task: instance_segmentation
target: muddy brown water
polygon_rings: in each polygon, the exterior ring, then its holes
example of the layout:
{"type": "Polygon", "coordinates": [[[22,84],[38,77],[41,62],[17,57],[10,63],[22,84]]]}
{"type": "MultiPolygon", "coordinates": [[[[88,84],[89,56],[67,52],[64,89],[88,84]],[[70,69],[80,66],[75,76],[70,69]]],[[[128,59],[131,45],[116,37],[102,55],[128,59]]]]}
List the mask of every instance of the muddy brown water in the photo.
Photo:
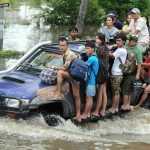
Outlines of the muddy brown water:
{"type": "Polygon", "coordinates": [[[112,120],[100,121],[97,123],[90,123],[79,126],[74,125],[70,120],[64,121],[62,119],[63,123],[57,127],[50,127],[46,125],[41,115],[27,120],[13,120],[9,118],[0,117],[0,149],[8,150],[12,149],[12,150],[16,149],[23,150],[135,150],[133,149],[140,150],[149,150],[150,142],[150,114],[149,110],[139,109],[125,116],[125,118],[116,117],[112,120]]]}

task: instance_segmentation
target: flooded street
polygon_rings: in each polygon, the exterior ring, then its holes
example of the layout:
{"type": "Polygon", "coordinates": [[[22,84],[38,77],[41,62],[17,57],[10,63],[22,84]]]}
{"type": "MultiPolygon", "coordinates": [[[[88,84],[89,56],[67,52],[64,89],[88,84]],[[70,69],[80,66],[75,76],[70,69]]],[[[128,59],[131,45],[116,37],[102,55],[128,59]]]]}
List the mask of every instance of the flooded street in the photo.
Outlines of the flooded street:
{"type": "Polygon", "coordinates": [[[80,126],[76,126],[69,120],[63,122],[64,124],[57,127],[48,127],[43,120],[42,116],[35,117],[28,120],[13,120],[6,118],[0,118],[0,148],[6,150],[12,149],[27,150],[67,150],[65,149],[74,150],[80,149],[85,150],[132,150],[136,149],[137,150],[149,150],[150,143],[149,138],[150,140],[150,115],[149,110],[142,109],[135,112],[133,112],[125,116],[125,118],[115,117],[114,120],[99,121],[98,123],[91,123],[80,126]]]}
{"type": "MultiPolygon", "coordinates": [[[[140,109],[126,115],[124,119],[116,116],[113,120],[100,121],[96,123],[90,123],[79,126],[74,125],[70,120],[63,120],[63,124],[56,127],[49,127],[45,122],[42,116],[40,115],[36,117],[25,120],[14,120],[4,117],[0,117],[0,149],[7,150],[71,150],[150,150],[150,110],[140,109]]],[[[60,34],[65,32],[69,28],[60,28],[56,27],[44,28],[39,29],[34,27],[34,23],[28,24],[19,23],[15,22],[12,23],[12,19],[6,17],[8,23],[4,31],[4,49],[21,51],[25,52],[27,51],[36,44],[42,41],[55,41],[60,34]]],[[[10,60],[4,60],[0,59],[0,70],[7,68],[17,61],[12,59],[10,60]]],[[[97,27],[94,32],[93,33],[93,28],[88,32],[95,34],[97,27]]]]}

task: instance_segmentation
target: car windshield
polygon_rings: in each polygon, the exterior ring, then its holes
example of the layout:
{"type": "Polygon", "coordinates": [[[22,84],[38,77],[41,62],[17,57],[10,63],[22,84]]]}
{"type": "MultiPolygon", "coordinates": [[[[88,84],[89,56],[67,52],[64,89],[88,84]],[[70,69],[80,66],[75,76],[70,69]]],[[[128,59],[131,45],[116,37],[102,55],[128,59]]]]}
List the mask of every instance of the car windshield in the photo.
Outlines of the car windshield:
{"type": "Polygon", "coordinates": [[[63,59],[62,55],[61,55],[47,51],[43,51],[43,50],[39,52],[35,55],[27,60],[20,66],[19,66],[18,70],[19,70],[33,74],[39,75],[42,70],[46,68],[53,67],[58,68],[62,66],[63,64],[63,59]]]}

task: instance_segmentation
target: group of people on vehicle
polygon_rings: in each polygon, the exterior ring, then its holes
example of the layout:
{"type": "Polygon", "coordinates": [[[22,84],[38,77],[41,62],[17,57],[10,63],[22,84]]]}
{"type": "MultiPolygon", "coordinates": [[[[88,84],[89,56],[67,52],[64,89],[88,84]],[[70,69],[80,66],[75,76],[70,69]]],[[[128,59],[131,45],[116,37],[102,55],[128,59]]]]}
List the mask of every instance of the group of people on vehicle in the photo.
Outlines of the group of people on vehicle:
{"type": "Polygon", "coordinates": [[[72,87],[73,96],[75,101],[76,114],[74,119],[79,122],[86,120],[92,117],[102,118],[105,117],[108,98],[108,86],[112,92],[112,101],[111,106],[106,113],[111,113],[112,115],[118,113],[120,107],[121,111],[131,111],[133,108],[130,103],[131,99],[132,87],[132,82],[135,80],[142,80],[144,90],[143,94],[140,98],[139,103],[135,107],[141,106],[148,96],[150,92],[150,53],[149,44],[150,38],[148,28],[145,19],[141,17],[141,13],[138,8],[134,8],[129,11],[127,15],[127,19],[128,23],[124,25],[118,20],[114,12],[107,13],[105,25],[101,26],[94,40],[87,40],[85,44],[86,53],[89,58],[85,62],[89,65],[88,74],[86,81],[84,82],[86,87],[85,96],[85,101],[84,108],[81,112],[80,87],[81,82],[72,77],[69,72],[69,68],[72,61],[80,57],[68,48],[68,40],[77,41],[79,40],[78,35],[78,30],[76,27],[69,30],[70,35],[68,39],[66,37],[59,37],[59,47],[63,52],[63,58],[64,64],[62,68],[60,68],[57,74],[57,87],[56,94],[62,96],[63,96],[61,88],[64,80],[67,80],[71,83],[72,87]],[[93,102],[95,96],[97,97],[95,106],[93,109],[93,102]],[[122,96],[122,104],[119,108],[120,101],[120,92],[122,96]],[[110,85],[107,84],[110,80],[110,85]]]}

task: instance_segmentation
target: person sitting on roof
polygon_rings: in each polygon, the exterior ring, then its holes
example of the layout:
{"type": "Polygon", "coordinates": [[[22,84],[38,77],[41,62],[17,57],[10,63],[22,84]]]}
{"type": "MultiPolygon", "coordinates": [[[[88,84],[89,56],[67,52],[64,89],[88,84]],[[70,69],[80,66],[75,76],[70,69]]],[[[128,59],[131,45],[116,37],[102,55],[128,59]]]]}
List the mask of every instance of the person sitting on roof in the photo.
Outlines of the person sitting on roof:
{"type": "Polygon", "coordinates": [[[106,15],[109,16],[113,16],[114,18],[114,25],[118,30],[122,30],[123,24],[120,20],[117,19],[117,13],[114,11],[110,12],[106,15]]]}
{"type": "Polygon", "coordinates": [[[132,17],[131,21],[129,25],[130,31],[131,33],[137,35],[138,37],[138,42],[137,40],[138,45],[141,49],[143,53],[144,53],[149,45],[149,41],[150,41],[148,28],[146,22],[146,21],[142,16],[141,18],[141,13],[139,9],[138,8],[134,8],[132,9],[131,9],[130,13],[132,17]]]}
{"type": "Polygon", "coordinates": [[[101,27],[98,32],[104,34],[105,36],[105,40],[107,44],[111,45],[115,43],[115,38],[117,34],[119,31],[118,30],[114,25],[114,17],[110,15],[111,16],[107,16],[106,21],[106,25],[101,27]]]}

